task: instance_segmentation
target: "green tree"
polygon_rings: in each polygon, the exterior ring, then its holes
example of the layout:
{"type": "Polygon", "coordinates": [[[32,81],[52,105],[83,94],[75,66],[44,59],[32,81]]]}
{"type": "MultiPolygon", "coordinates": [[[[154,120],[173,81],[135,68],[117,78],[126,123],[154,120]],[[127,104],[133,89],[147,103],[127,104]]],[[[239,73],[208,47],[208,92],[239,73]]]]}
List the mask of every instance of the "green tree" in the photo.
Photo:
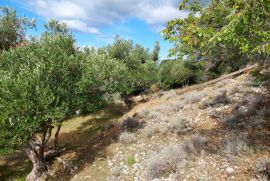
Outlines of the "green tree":
{"type": "Polygon", "coordinates": [[[163,36],[167,39],[175,44],[174,48],[170,50],[171,55],[179,57],[181,59],[186,59],[192,61],[203,61],[206,66],[206,72],[212,72],[213,75],[217,75],[223,72],[236,70],[240,67],[254,60],[264,60],[269,59],[268,47],[269,37],[269,1],[265,0],[259,1],[247,0],[243,1],[231,0],[212,0],[208,5],[203,5],[197,0],[193,1],[189,0],[185,0],[180,3],[179,8],[181,10],[190,11],[189,15],[184,19],[175,19],[168,22],[166,27],[163,31],[163,36]],[[206,63],[211,61],[211,64],[206,63]]]}
{"type": "Polygon", "coordinates": [[[0,7],[0,53],[3,49],[7,50],[11,47],[13,47],[20,43],[25,41],[25,32],[27,28],[34,28],[35,26],[35,20],[31,20],[25,17],[17,17],[17,15],[16,10],[13,10],[7,7],[0,7]]]}
{"type": "Polygon", "coordinates": [[[66,117],[76,101],[77,83],[81,75],[80,67],[81,63],[75,56],[66,52],[66,45],[69,45],[69,39],[65,37],[60,36],[56,37],[47,37],[37,42],[32,42],[26,46],[13,49],[8,52],[4,52],[0,59],[0,79],[1,85],[0,92],[1,96],[0,101],[1,106],[0,121],[0,135],[1,145],[17,149],[24,148],[29,158],[33,164],[33,169],[27,177],[27,180],[37,180],[46,177],[47,167],[45,163],[44,152],[51,134],[51,131],[55,120],[60,120],[66,117]]]}
{"type": "Polygon", "coordinates": [[[119,61],[124,63],[127,68],[129,73],[126,77],[126,81],[129,85],[130,89],[125,96],[123,93],[123,97],[125,97],[129,95],[127,94],[132,94],[139,93],[145,91],[146,91],[150,88],[151,84],[155,82],[156,79],[157,81],[157,65],[154,65],[148,62],[152,61],[151,60],[151,54],[148,49],[146,49],[140,45],[135,43],[135,46],[131,40],[125,40],[121,39],[118,37],[113,44],[106,47],[104,51],[104,55],[105,54],[109,57],[115,59],[115,61],[119,61]],[[154,69],[150,71],[148,68],[150,67],[154,69]],[[151,75],[148,73],[152,73],[151,75]]]}
{"type": "Polygon", "coordinates": [[[152,55],[152,57],[153,61],[157,63],[159,58],[159,56],[160,46],[158,41],[156,41],[155,44],[154,49],[152,55]]]}
{"type": "Polygon", "coordinates": [[[167,89],[180,87],[180,86],[189,84],[190,83],[195,83],[199,81],[200,81],[200,74],[201,70],[200,65],[197,64],[199,63],[192,63],[188,61],[174,60],[176,61],[170,60],[164,60],[161,64],[160,66],[159,73],[160,84],[161,88],[165,90],[167,89]]]}
{"type": "Polygon", "coordinates": [[[85,108],[90,112],[97,110],[107,103],[112,102],[112,94],[122,94],[129,91],[130,87],[125,80],[128,73],[128,69],[124,63],[111,58],[103,54],[86,54],[77,50],[74,39],[68,32],[57,29],[58,23],[50,24],[46,27],[52,30],[43,34],[40,39],[33,40],[25,46],[15,48],[8,51],[4,51],[0,58],[0,130],[0,145],[4,145],[7,148],[20,149],[24,149],[33,164],[32,172],[27,176],[27,180],[34,180],[45,179],[47,176],[47,166],[45,162],[44,153],[48,144],[53,126],[58,125],[60,130],[62,121],[75,114],[75,111],[80,109],[85,108]]]}

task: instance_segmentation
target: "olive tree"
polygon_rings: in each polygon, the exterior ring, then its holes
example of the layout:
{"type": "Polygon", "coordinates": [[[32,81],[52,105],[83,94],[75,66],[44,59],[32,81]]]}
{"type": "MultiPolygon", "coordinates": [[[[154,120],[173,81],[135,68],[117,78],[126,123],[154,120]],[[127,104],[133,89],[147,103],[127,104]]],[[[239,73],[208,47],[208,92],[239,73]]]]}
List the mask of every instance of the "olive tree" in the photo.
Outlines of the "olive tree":
{"type": "Polygon", "coordinates": [[[27,28],[34,28],[35,26],[35,20],[31,20],[25,17],[17,17],[17,15],[16,10],[11,9],[7,7],[0,7],[0,51],[6,49],[6,50],[13,46],[15,46],[19,43],[25,41],[25,32],[27,28]]]}
{"type": "Polygon", "coordinates": [[[0,135],[1,145],[17,149],[23,148],[26,152],[33,165],[33,169],[27,177],[27,180],[37,180],[46,177],[46,172],[47,168],[45,162],[44,153],[51,135],[52,126],[55,120],[59,120],[65,118],[74,107],[74,110],[78,101],[76,95],[78,87],[77,83],[80,79],[82,74],[81,69],[81,62],[70,49],[70,44],[73,40],[68,37],[67,36],[44,36],[39,40],[31,43],[26,46],[15,48],[3,53],[0,58],[0,82],[1,86],[0,91],[1,96],[0,99],[0,135]]]}
{"type": "Polygon", "coordinates": [[[0,130],[0,144],[10,148],[19,149],[24,149],[33,164],[32,172],[27,176],[27,180],[39,180],[46,179],[47,175],[47,167],[44,156],[51,136],[51,132],[54,125],[58,125],[58,135],[60,130],[62,121],[70,116],[75,114],[75,111],[84,107],[90,112],[97,110],[103,105],[111,101],[111,95],[130,91],[125,79],[128,72],[124,63],[116,61],[103,55],[92,55],[86,56],[75,47],[75,41],[69,33],[55,29],[60,24],[54,23],[49,26],[51,30],[44,33],[41,38],[30,42],[25,46],[15,48],[8,51],[4,51],[0,58],[0,130]]]}

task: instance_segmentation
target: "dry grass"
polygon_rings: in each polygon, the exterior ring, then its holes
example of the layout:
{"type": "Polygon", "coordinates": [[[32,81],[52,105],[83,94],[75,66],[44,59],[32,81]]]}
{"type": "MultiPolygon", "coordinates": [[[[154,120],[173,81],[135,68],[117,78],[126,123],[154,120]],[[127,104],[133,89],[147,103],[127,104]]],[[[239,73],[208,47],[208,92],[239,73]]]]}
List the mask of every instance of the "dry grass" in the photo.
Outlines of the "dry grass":
{"type": "Polygon", "coordinates": [[[178,167],[183,161],[188,159],[193,156],[200,154],[201,151],[205,145],[206,141],[206,139],[197,133],[196,135],[191,136],[191,138],[186,140],[181,144],[171,144],[167,146],[159,152],[155,153],[152,154],[147,162],[147,167],[145,171],[145,174],[147,178],[152,179],[167,175],[171,173],[172,172],[176,172],[178,167]]]}
{"type": "Polygon", "coordinates": [[[270,158],[266,157],[261,157],[260,159],[259,157],[256,163],[255,169],[255,173],[256,173],[263,178],[263,179],[268,180],[270,179],[270,158]]]}
{"type": "Polygon", "coordinates": [[[123,119],[121,125],[122,130],[125,131],[132,131],[140,126],[140,123],[137,118],[131,117],[127,117],[123,119]]]}
{"type": "Polygon", "coordinates": [[[192,130],[192,127],[190,123],[190,120],[182,117],[177,117],[173,118],[169,123],[168,128],[169,131],[179,134],[182,134],[192,130]]]}
{"type": "Polygon", "coordinates": [[[147,138],[151,138],[158,130],[157,126],[155,125],[147,125],[147,127],[146,125],[142,131],[143,135],[147,138]]]}
{"type": "Polygon", "coordinates": [[[237,136],[235,135],[233,135],[228,138],[227,139],[224,146],[221,151],[223,155],[224,155],[229,158],[231,158],[235,156],[239,156],[252,153],[253,152],[252,148],[248,145],[246,136],[242,134],[237,136]]]}
{"type": "Polygon", "coordinates": [[[124,132],[120,134],[119,138],[119,142],[123,144],[130,144],[135,142],[136,140],[135,134],[127,132],[124,132]]]}

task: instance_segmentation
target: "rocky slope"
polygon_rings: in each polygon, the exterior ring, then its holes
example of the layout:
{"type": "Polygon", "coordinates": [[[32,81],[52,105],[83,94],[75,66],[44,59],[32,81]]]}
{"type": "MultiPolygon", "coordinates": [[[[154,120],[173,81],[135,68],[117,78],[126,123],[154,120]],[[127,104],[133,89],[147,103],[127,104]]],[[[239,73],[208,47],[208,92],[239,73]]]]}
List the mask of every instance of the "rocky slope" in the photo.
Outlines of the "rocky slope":
{"type": "Polygon", "coordinates": [[[172,90],[167,92],[159,93],[159,97],[137,106],[118,121],[121,123],[120,134],[116,143],[111,144],[107,147],[103,157],[96,157],[94,161],[86,165],[85,167],[75,174],[72,180],[89,180],[128,181],[165,180],[169,181],[184,180],[265,180],[269,179],[270,166],[270,136],[270,121],[269,112],[270,101],[267,87],[252,87],[252,78],[245,74],[232,79],[228,78],[203,89],[190,91],[182,94],[180,90],[172,90]]]}

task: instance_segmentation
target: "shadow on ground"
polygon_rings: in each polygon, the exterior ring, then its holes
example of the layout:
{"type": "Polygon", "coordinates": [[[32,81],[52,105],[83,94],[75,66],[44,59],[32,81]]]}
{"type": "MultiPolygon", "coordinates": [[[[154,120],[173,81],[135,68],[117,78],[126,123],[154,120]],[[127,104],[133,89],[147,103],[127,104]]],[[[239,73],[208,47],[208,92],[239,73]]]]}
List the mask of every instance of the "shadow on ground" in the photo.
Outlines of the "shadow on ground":
{"type": "MultiPolygon", "coordinates": [[[[48,165],[55,165],[50,168],[56,169],[55,176],[48,180],[68,180],[75,174],[79,172],[88,164],[94,161],[96,157],[101,158],[105,156],[104,151],[106,147],[107,147],[118,138],[119,130],[119,126],[117,126],[116,122],[123,114],[123,112],[116,109],[114,110],[110,109],[106,109],[90,116],[81,117],[74,120],[72,119],[65,122],[59,136],[59,144],[63,147],[68,149],[64,152],[61,157],[66,155],[71,158],[73,162],[77,169],[70,173],[70,170],[61,169],[57,168],[52,168],[56,165],[53,164],[54,160],[48,165]],[[76,124],[76,128],[73,128],[73,124],[76,124]],[[66,125],[68,129],[64,130],[66,125]],[[69,126],[69,122],[72,124],[69,126]],[[75,123],[74,121],[79,121],[75,123]]],[[[25,180],[26,175],[31,171],[32,163],[28,159],[26,155],[22,152],[15,152],[17,153],[4,155],[0,159],[0,175],[1,181],[10,180],[25,180]]]]}

